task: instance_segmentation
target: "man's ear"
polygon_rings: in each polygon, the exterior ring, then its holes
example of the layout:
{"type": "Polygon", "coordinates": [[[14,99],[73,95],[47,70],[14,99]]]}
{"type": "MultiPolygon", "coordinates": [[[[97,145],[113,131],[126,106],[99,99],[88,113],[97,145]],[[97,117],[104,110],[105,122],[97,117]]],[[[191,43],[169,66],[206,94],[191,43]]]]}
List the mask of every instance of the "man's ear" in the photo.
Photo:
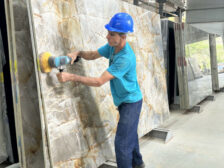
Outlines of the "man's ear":
{"type": "Polygon", "coordinates": [[[126,37],[126,34],[125,34],[121,35],[122,40],[123,39],[126,39],[127,35],[126,37]]]}

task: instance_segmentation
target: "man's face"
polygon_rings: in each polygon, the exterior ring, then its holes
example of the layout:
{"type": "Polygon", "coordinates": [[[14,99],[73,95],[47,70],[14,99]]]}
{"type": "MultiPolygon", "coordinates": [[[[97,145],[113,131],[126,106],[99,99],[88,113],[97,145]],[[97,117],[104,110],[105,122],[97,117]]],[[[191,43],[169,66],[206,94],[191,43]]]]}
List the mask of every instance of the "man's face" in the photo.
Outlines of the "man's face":
{"type": "Polygon", "coordinates": [[[118,46],[121,42],[122,37],[116,32],[108,31],[108,33],[106,37],[110,46],[114,47],[118,46]]]}

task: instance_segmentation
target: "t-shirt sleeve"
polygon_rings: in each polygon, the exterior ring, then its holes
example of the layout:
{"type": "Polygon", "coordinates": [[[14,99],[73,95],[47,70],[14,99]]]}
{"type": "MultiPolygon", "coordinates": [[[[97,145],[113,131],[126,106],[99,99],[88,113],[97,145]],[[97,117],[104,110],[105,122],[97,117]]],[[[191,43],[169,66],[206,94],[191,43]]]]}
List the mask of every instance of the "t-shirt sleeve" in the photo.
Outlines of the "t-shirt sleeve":
{"type": "Polygon", "coordinates": [[[110,54],[110,50],[111,48],[108,43],[107,44],[101,47],[97,50],[100,55],[108,59],[109,59],[110,54]]]}
{"type": "Polygon", "coordinates": [[[115,60],[114,61],[114,62],[107,70],[110,74],[117,78],[120,78],[124,76],[129,70],[131,66],[131,60],[126,57],[122,56],[123,57],[119,57],[115,60]]]}

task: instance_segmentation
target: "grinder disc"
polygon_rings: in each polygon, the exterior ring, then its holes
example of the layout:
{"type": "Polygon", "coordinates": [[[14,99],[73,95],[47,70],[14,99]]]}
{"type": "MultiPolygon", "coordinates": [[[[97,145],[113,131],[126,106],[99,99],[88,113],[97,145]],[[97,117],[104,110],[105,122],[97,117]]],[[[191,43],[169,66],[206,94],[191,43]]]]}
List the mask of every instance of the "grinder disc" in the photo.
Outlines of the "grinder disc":
{"type": "Polygon", "coordinates": [[[39,62],[40,68],[42,73],[46,73],[50,72],[52,68],[51,67],[49,63],[49,58],[52,56],[51,53],[47,52],[45,52],[41,54],[40,57],[39,62]]]}

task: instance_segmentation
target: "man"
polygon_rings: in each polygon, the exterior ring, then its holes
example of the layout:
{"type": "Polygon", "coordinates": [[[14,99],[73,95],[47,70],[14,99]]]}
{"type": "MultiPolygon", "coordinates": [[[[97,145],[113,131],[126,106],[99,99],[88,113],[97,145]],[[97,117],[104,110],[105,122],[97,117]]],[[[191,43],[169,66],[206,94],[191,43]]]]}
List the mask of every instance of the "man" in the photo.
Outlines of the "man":
{"type": "Polygon", "coordinates": [[[134,53],[130,46],[126,41],[126,34],[133,31],[133,19],[129,14],[125,13],[116,13],[112,18],[109,23],[105,27],[108,31],[107,39],[109,43],[95,51],[79,51],[68,54],[68,56],[72,58],[72,64],[77,57],[78,56],[87,60],[93,60],[102,57],[109,59],[109,68],[99,77],[86,77],[68,73],[64,72],[57,74],[58,80],[62,82],[72,81],[79,82],[86,85],[98,87],[109,81],[114,102],[115,105],[118,106],[120,117],[118,124],[117,129],[115,140],[115,149],[116,157],[118,168],[143,168],[145,167],[139,150],[139,146],[137,130],[142,104],[142,95],[137,81],[136,66],[136,58],[134,53]]]}

